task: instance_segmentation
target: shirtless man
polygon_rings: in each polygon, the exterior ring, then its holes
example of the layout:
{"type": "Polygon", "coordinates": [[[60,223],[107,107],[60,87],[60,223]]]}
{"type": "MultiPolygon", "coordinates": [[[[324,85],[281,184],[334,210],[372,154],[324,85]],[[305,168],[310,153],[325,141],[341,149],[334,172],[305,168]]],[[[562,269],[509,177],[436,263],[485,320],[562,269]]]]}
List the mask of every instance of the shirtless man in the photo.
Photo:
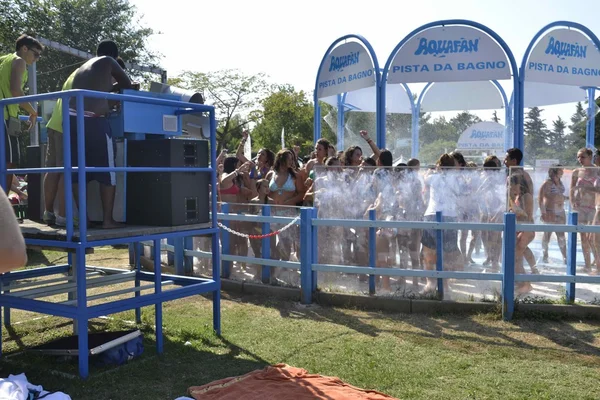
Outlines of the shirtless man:
{"type": "MultiPolygon", "coordinates": [[[[118,48],[114,42],[106,40],[99,44],[97,54],[105,54],[89,60],[78,69],[73,78],[72,89],[84,89],[105,92],[115,91],[115,84],[120,89],[127,89],[132,88],[132,83],[116,60],[118,56],[118,48]]],[[[104,117],[112,110],[107,99],[91,98],[84,98],[85,120],[85,154],[87,166],[102,167],[114,167],[114,151],[110,126],[108,120],[104,117]]],[[[121,226],[113,218],[113,210],[116,186],[115,172],[108,173],[86,173],[86,183],[95,180],[99,182],[103,214],[103,228],[115,228],[121,226]]],[[[72,165],[77,165],[77,121],[75,113],[75,99],[72,98],[69,105],[72,112],[70,117],[71,135],[72,165]]],[[[77,194],[76,176],[73,180],[74,193],[77,194]]]]}

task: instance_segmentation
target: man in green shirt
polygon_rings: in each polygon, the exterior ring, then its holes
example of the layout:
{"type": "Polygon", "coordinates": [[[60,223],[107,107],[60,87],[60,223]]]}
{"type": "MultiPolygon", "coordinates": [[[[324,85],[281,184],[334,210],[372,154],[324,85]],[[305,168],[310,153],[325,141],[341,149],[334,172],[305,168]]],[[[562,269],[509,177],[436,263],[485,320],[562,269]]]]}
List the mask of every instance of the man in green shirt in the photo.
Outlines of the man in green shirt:
{"type": "MultiPolygon", "coordinates": [[[[16,52],[0,57],[0,99],[5,99],[24,96],[23,88],[28,77],[27,70],[27,66],[36,62],[40,57],[44,49],[43,45],[33,37],[23,34],[16,40],[16,52]]],[[[20,123],[18,119],[19,106],[29,114],[30,130],[37,121],[37,112],[30,103],[24,102],[19,104],[9,105],[4,108],[4,121],[6,129],[6,137],[5,141],[7,168],[13,168],[18,166],[20,157],[19,144],[17,135],[20,131],[20,123]]],[[[8,175],[5,190],[9,191],[12,180],[12,175],[8,175]]]]}

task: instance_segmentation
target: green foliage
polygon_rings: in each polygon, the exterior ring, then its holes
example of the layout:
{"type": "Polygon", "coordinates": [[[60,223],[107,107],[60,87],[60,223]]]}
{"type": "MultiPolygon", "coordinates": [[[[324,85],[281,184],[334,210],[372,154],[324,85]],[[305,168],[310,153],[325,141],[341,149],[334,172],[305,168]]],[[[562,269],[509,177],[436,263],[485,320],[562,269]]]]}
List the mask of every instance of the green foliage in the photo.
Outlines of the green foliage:
{"type": "Polygon", "coordinates": [[[547,146],[546,137],[548,136],[548,132],[545,120],[540,117],[543,110],[537,107],[532,107],[527,113],[524,124],[525,144],[525,152],[527,155],[527,162],[534,165],[536,159],[538,158],[542,150],[547,146]]]}
{"type": "MultiPolygon", "coordinates": [[[[104,39],[112,39],[118,44],[122,58],[127,62],[151,66],[158,65],[160,56],[146,48],[146,41],[154,32],[151,28],[143,27],[140,22],[142,17],[128,0],[0,0],[0,53],[13,52],[15,39],[22,33],[27,33],[67,45],[94,54],[98,43],[104,39]]],[[[67,77],[85,60],[48,48],[37,63],[38,79],[38,92],[42,93],[60,90],[67,77]]],[[[157,76],[148,76],[147,78],[157,80],[157,76]]],[[[133,71],[128,71],[135,76],[141,76],[133,71]]]]}
{"type": "Polygon", "coordinates": [[[452,151],[455,149],[457,142],[454,140],[439,139],[432,142],[425,144],[420,147],[419,158],[421,165],[434,164],[439,158],[443,153],[452,151]]]}
{"type": "Polygon", "coordinates": [[[281,137],[282,129],[285,129],[285,145],[288,149],[295,145],[301,146],[301,155],[310,153],[313,147],[313,134],[314,108],[307,95],[304,91],[297,92],[291,85],[281,85],[272,93],[261,102],[262,116],[252,132],[253,144],[276,151],[281,148],[281,137]]]}
{"type": "Polygon", "coordinates": [[[241,133],[244,127],[250,122],[258,122],[262,115],[262,111],[257,109],[261,100],[269,93],[270,88],[266,81],[266,76],[262,73],[255,75],[247,75],[237,70],[229,69],[206,73],[186,71],[173,82],[177,82],[182,87],[203,93],[207,103],[215,106],[217,122],[217,134],[218,152],[222,148],[234,149],[241,138],[241,133]]]}
{"type": "Polygon", "coordinates": [[[576,103],[576,109],[575,113],[571,117],[571,124],[569,127],[571,133],[568,137],[568,141],[570,146],[575,150],[580,148],[585,147],[586,129],[587,114],[581,102],[576,103]]]}

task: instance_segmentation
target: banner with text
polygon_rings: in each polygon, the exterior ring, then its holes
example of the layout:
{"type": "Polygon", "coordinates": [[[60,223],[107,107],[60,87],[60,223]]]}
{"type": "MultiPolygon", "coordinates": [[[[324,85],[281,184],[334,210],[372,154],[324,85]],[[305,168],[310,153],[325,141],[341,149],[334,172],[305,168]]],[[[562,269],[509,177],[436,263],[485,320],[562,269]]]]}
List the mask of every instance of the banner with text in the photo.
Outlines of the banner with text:
{"type": "Polygon", "coordinates": [[[511,73],[510,64],[504,51],[500,45],[485,33],[475,28],[464,26],[448,26],[428,29],[416,35],[407,41],[396,54],[388,72],[387,82],[391,84],[402,83],[429,82],[445,82],[495,80],[511,79],[511,73]]]}
{"type": "Polygon", "coordinates": [[[558,29],[549,32],[537,43],[531,52],[526,65],[525,80],[530,81],[577,86],[600,86],[600,53],[592,41],[579,31],[567,29],[558,29]]]}
{"type": "Polygon", "coordinates": [[[505,129],[504,125],[495,122],[487,121],[483,121],[472,125],[463,132],[459,138],[457,145],[457,148],[463,150],[469,149],[476,150],[485,150],[504,149],[504,139],[505,129]]]}
{"type": "Polygon", "coordinates": [[[376,73],[373,61],[370,56],[367,49],[360,43],[356,42],[349,42],[337,47],[328,55],[319,72],[319,76],[317,86],[317,97],[322,98],[352,91],[376,85],[376,73]]]}

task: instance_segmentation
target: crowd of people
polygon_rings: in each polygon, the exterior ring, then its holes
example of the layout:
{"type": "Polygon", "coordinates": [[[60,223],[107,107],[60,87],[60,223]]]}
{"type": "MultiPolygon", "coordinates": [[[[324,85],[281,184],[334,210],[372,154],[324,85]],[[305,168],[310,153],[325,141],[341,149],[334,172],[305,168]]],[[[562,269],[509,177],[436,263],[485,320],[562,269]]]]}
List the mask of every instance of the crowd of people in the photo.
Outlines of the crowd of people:
{"type": "MultiPolygon", "coordinates": [[[[566,224],[566,200],[570,201],[572,210],[578,212],[580,224],[600,224],[600,175],[593,162],[600,164],[600,156],[593,160],[593,150],[581,149],[577,156],[582,168],[574,169],[568,193],[562,180],[564,169],[560,164],[551,166],[543,183],[537,190],[529,173],[520,166],[524,154],[517,148],[508,149],[503,161],[495,156],[488,156],[481,165],[466,161],[460,151],[442,154],[434,166],[422,167],[418,159],[410,159],[406,163],[394,162],[391,152],[377,147],[365,130],[361,134],[372,154],[365,156],[361,147],[352,146],[340,153],[325,139],[319,139],[310,157],[301,157],[296,149],[282,149],[275,154],[270,149],[260,149],[252,161],[243,156],[243,150],[248,133],[244,134],[236,155],[221,154],[218,159],[218,201],[230,204],[229,212],[261,214],[257,204],[272,204],[272,215],[297,216],[296,206],[316,206],[320,218],[341,219],[366,219],[373,210],[378,220],[397,221],[435,221],[437,212],[442,212],[443,221],[465,223],[502,223],[506,210],[515,213],[518,224],[533,223],[537,214],[542,222],[552,224],[566,224]]],[[[376,266],[381,267],[396,267],[434,270],[436,265],[437,231],[425,229],[401,229],[381,228],[376,233],[376,266]]],[[[482,246],[485,253],[484,267],[490,272],[500,272],[502,233],[498,231],[443,230],[444,270],[460,271],[474,262],[472,255],[477,246],[482,246]]],[[[368,228],[321,227],[319,231],[319,263],[368,266],[368,228]]],[[[531,273],[538,274],[538,262],[548,264],[551,232],[542,234],[542,254],[537,258],[530,246],[536,232],[518,231],[516,239],[515,271],[519,274],[531,273]]],[[[271,240],[271,258],[286,260],[298,253],[298,233],[292,229],[271,240]]],[[[581,240],[585,266],[583,272],[594,273],[600,270],[600,235],[582,234],[581,240]]],[[[230,253],[247,256],[250,244],[256,257],[261,257],[260,241],[231,236],[230,253]]],[[[231,221],[231,229],[247,233],[260,233],[260,224],[231,221]]],[[[427,292],[436,290],[437,280],[428,278],[425,283],[413,278],[414,289],[427,292]]],[[[556,232],[562,263],[566,263],[566,242],[564,232],[556,232]]],[[[385,290],[392,290],[389,277],[384,277],[377,282],[385,290]]],[[[523,282],[516,286],[521,294],[532,290],[530,283],[523,282]]]]}
{"type": "MultiPolygon", "coordinates": [[[[547,178],[536,193],[531,177],[520,165],[524,154],[517,148],[509,149],[502,163],[496,156],[487,157],[481,166],[466,161],[460,152],[441,154],[435,166],[421,169],[418,158],[395,163],[389,150],[379,149],[365,130],[361,134],[371,154],[367,157],[360,146],[353,146],[339,152],[327,139],[318,139],[311,155],[301,158],[298,147],[280,149],[276,154],[269,149],[260,149],[252,161],[243,154],[248,135],[246,131],[234,156],[221,152],[218,158],[218,202],[230,204],[230,212],[259,214],[261,205],[272,204],[274,216],[296,216],[298,206],[317,206],[320,218],[364,219],[373,211],[377,219],[400,221],[434,221],[440,211],[444,221],[500,223],[505,210],[514,212],[519,223],[534,223],[536,204],[542,221],[551,224],[566,223],[565,202],[568,198],[581,224],[600,224],[600,174],[592,167],[600,164],[600,153],[584,148],[578,152],[577,159],[581,167],[573,171],[568,194],[562,181],[564,170],[559,164],[549,169],[547,178]],[[501,172],[503,163],[511,173],[501,172]]],[[[377,230],[376,259],[379,267],[410,266],[414,269],[434,269],[436,262],[437,233],[431,230],[382,228],[377,230]]],[[[135,87],[126,73],[115,42],[108,40],[99,43],[96,56],[75,69],[63,85],[63,90],[79,88],[106,92],[135,87]]],[[[445,230],[443,237],[444,263],[447,270],[460,270],[473,261],[472,254],[478,243],[482,243],[486,256],[484,264],[494,272],[499,271],[502,235],[496,231],[445,230]]],[[[118,106],[102,99],[85,99],[86,165],[102,167],[114,166],[114,146],[106,116],[118,106]]],[[[321,229],[323,247],[319,252],[321,261],[351,265],[368,265],[368,229],[358,228],[345,229],[331,227],[321,229]]],[[[23,87],[27,79],[26,66],[35,63],[42,55],[45,47],[32,36],[22,35],[16,40],[16,52],[0,57],[0,87],[3,98],[24,96],[23,87]]],[[[19,107],[29,114],[30,127],[37,122],[37,112],[29,102],[6,106],[5,114],[7,168],[14,168],[19,164],[18,113],[19,107]]],[[[62,226],[66,224],[62,174],[47,174],[44,180],[45,222],[62,226]]],[[[58,101],[48,125],[48,146],[46,166],[59,167],[63,165],[62,104],[58,101]]],[[[112,214],[115,191],[114,173],[88,174],[87,181],[97,180],[100,184],[104,228],[119,227],[112,214]]],[[[529,246],[536,233],[523,231],[517,233],[515,269],[517,273],[524,273],[524,259],[533,273],[538,273],[535,256],[529,246]]],[[[270,257],[287,260],[300,249],[296,229],[292,228],[273,237],[270,257]]],[[[600,235],[580,234],[586,273],[600,272],[600,235]]],[[[231,236],[231,253],[247,256],[250,244],[255,255],[261,257],[260,241],[231,236]]],[[[70,107],[72,163],[77,166],[77,129],[73,100],[70,107]]],[[[231,221],[231,229],[258,234],[260,227],[247,223],[231,221]]],[[[27,195],[9,174],[6,189],[17,192],[19,202],[27,195]]],[[[551,233],[547,231],[542,238],[542,261],[547,263],[551,233]]],[[[566,244],[564,232],[555,234],[562,257],[566,263],[566,244]]],[[[424,291],[434,290],[434,279],[428,279],[424,291]]],[[[532,287],[525,281],[518,289],[526,293],[532,287]]],[[[384,289],[390,289],[389,277],[380,280],[384,289]]]]}

